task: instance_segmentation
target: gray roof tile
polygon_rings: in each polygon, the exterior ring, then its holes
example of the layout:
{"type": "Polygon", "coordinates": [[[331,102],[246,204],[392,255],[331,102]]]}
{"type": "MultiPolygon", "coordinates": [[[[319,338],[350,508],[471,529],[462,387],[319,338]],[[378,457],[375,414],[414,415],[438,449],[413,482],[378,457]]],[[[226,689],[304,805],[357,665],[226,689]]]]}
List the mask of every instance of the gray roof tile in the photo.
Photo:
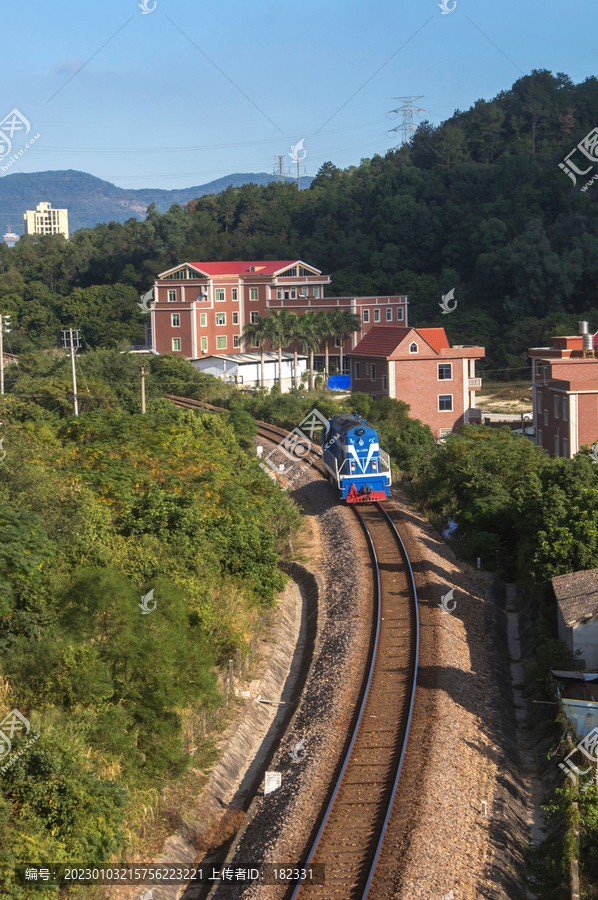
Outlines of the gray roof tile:
{"type": "Polygon", "coordinates": [[[594,569],[558,576],[552,579],[552,583],[558,605],[566,625],[570,627],[587,619],[593,618],[598,615],[598,569],[594,569]]]}

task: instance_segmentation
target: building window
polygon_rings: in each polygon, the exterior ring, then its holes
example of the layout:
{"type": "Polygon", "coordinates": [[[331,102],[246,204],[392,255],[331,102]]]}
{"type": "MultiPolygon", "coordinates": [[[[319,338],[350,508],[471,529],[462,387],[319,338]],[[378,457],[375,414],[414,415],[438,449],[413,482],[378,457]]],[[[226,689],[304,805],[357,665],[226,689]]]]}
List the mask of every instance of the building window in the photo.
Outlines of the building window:
{"type": "Polygon", "coordinates": [[[548,409],[545,409],[544,412],[544,425],[547,426],[548,424],[548,418],[549,416],[548,409]]]}
{"type": "Polygon", "coordinates": [[[537,445],[541,447],[543,446],[543,432],[540,430],[538,430],[538,434],[537,445]]]}
{"type": "Polygon", "coordinates": [[[254,324],[258,322],[259,317],[259,313],[254,311],[252,312],[251,313],[251,323],[254,324]]]}
{"type": "Polygon", "coordinates": [[[319,288],[318,286],[314,286],[313,291],[314,292],[313,294],[314,298],[319,298],[320,294],[319,293],[319,288]]]}
{"type": "Polygon", "coordinates": [[[540,378],[542,374],[542,366],[540,361],[536,361],[536,375],[539,379],[540,378]]]}
{"type": "Polygon", "coordinates": [[[178,314],[172,314],[171,317],[171,323],[172,327],[180,327],[180,315],[178,314]]]}
{"type": "Polygon", "coordinates": [[[386,320],[387,322],[391,322],[392,320],[392,308],[387,308],[386,311],[386,320]]]}
{"type": "Polygon", "coordinates": [[[374,312],[374,322],[380,322],[380,311],[379,309],[375,309],[374,312]]]}
{"type": "Polygon", "coordinates": [[[569,458],[569,441],[567,438],[563,438],[563,457],[568,458],[569,458]]]}
{"type": "Polygon", "coordinates": [[[200,327],[206,327],[207,325],[207,313],[200,313],[200,327]]]}
{"type": "Polygon", "coordinates": [[[341,344],[340,338],[336,337],[335,340],[335,346],[336,348],[340,348],[341,344]]]}
{"type": "Polygon", "coordinates": [[[215,300],[219,302],[225,301],[225,290],[223,289],[215,289],[215,300]]]}
{"type": "Polygon", "coordinates": [[[539,416],[543,415],[542,414],[542,392],[538,390],[537,395],[537,411],[539,416]]]}
{"type": "Polygon", "coordinates": [[[439,411],[452,411],[453,406],[452,401],[453,400],[452,395],[439,395],[438,402],[438,407],[439,411]]]}
{"type": "Polygon", "coordinates": [[[236,326],[239,322],[239,313],[235,310],[232,314],[232,323],[236,326]]]}
{"type": "Polygon", "coordinates": [[[371,380],[376,380],[376,366],[375,364],[371,364],[371,380]]]}
{"type": "Polygon", "coordinates": [[[238,299],[238,289],[236,288],[232,288],[232,301],[237,301],[238,299]]]}
{"type": "Polygon", "coordinates": [[[227,341],[226,336],[217,336],[216,339],[216,348],[219,349],[226,349],[227,343],[227,341]]]}
{"type": "Polygon", "coordinates": [[[307,287],[302,287],[301,290],[301,297],[307,297],[307,287]]]}
{"type": "Polygon", "coordinates": [[[562,342],[558,342],[557,347],[558,350],[562,350],[563,348],[562,342]]]}
{"type": "Polygon", "coordinates": [[[176,295],[176,290],[168,290],[168,302],[176,302],[177,298],[176,295]]]}
{"type": "Polygon", "coordinates": [[[555,456],[559,456],[560,454],[559,441],[559,435],[555,435],[555,456]]]}
{"type": "Polygon", "coordinates": [[[287,270],[282,273],[281,277],[297,277],[297,268],[296,266],[287,270]]]}
{"type": "Polygon", "coordinates": [[[559,409],[560,405],[559,401],[560,399],[558,394],[554,396],[554,414],[555,418],[559,419],[559,409]]]}
{"type": "Polygon", "coordinates": [[[452,380],[452,364],[438,364],[438,380],[452,380]]]}
{"type": "Polygon", "coordinates": [[[208,347],[208,338],[206,337],[201,337],[201,350],[203,351],[207,351],[208,347]]]}
{"type": "Polygon", "coordinates": [[[226,325],[226,313],[224,312],[218,312],[220,313],[216,313],[216,325],[219,326],[226,325]]]}
{"type": "Polygon", "coordinates": [[[383,376],[382,379],[382,384],[383,390],[387,390],[387,376],[383,376]]]}
{"type": "Polygon", "coordinates": [[[409,351],[411,353],[417,353],[418,351],[418,345],[414,342],[410,344],[409,351]]]}
{"type": "Polygon", "coordinates": [[[258,289],[256,288],[250,288],[250,300],[255,301],[253,300],[258,300],[258,289]]]}
{"type": "Polygon", "coordinates": [[[366,376],[369,376],[370,374],[370,364],[367,364],[366,362],[366,376]]]}
{"type": "Polygon", "coordinates": [[[276,299],[283,299],[283,292],[282,288],[278,288],[276,292],[276,299]]]}
{"type": "Polygon", "coordinates": [[[365,323],[369,323],[369,311],[370,310],[366,309],[364,310],[363,311],[363,322],[365,323]]]}
{"type": "Polygon", "coordinates": [[[355,377],[356,379],[360,379],[360,364],[359,362],[355,362],[355,377]]]}
{"type": "Polygon", "coordinates": [[[439,431],[440,439],[442,440],[449,436],[448,435],[452,434],[452,428],[441,428],[439,431]]]}
{"type": "Polygon", "coordinates": [[[233,338],[233,347],[235,348],[239,348],[240,346],[240,335],[234,335],[233,338]]]}
{"type": "Polygon", "coordinates": [[[180,351],[181,349],[181,339],[177,338],[173,339],[172,340],[172,350],[175,351],[180,351]]]}
{"type": "Polygon", "coordinates": [[[568,421],[568,417],[569,405],[568,397],[563,397],[562,402],[562,417],[564,421],[568,421]]]}

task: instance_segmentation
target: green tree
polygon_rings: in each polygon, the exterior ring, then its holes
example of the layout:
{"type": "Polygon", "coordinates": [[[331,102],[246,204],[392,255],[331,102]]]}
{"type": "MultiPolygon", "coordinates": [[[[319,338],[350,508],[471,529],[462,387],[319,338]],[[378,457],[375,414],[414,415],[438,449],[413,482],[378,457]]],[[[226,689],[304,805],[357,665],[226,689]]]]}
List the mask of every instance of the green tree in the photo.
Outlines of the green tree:
{"type": "Polygon", "coordinates": [[[269,339],[268,326],[268,318],[263,316],[257,316],[256,321],[247,324],[243,326],[243,331],[245,336],[244,341],[246,347],[259,346],[261,363],[260,370],[260,386],[264,390],[265,372],[264,347],[265,341],[269,339]]]}
{"type": "Polygon", "coordinates": [[[314,366],[314,352],[318,351],[321,343],[321,338],[319,320],[320,313],[309,311],[300,316],[300,333],[297,339],[301,347],[303,353],[309,352],[310,387],[310,391],[314,391],[314,379],[315,375],[314,366]]]}
{"type": "Polygon", "coordinates": [[[26,509],[15,510],[0,502],[0,615],[5,616],[11,613],[18,598],[40,583],[42,565],[53,557],[54,546],[48,538],[40,517],[26,509]]]}
{"type": "Polygon", "coordinates": [[[362,328],[362,322],[361,317],[350,310],[344,310],[340,309],[331,313],[332,326],[335,331],[334,336],[340,338],[340,347],[339,351],[340,357],[339,373],[343,375],[343,349],[344,341],[352,334],[362,328]]]}

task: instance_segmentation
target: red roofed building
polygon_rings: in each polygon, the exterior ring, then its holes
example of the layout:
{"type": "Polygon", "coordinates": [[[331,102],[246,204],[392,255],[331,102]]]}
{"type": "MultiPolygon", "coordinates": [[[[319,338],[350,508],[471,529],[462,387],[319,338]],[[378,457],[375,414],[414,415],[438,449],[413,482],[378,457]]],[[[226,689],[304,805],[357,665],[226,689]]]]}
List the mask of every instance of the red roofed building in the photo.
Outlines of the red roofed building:
{"type": "MultiPolygon", "coordinates": [[[[300,260],[199,262],[180,264],[157,276],[154,286],[154,301],[151,306],[151,324],[147,328],[147,344],[161,354],[171,352],[194,360],[204,354],[237,353],[246,351],[243,341],[243,326],[259,315],[265,315],[283,308],[294,311],[300,315],[308,311],[330,312],[338,308],[351,310],[362,318],[363,329],[345,341],[344,352],[348,352],[375,323],[407,323],[407,296],[361,297],[324,297],[324,289],[330,282],[330,277],[300,260]]],[[[340,352],[331,346],[331,364],[338,365],[340,352]]],[[[321,368],[321,361],[316,356],[316,367],[321,368]]]]}
{"type": "Polygon", "coordinates": [[[550,455],[571,458],[578,452],[583,444],[591,445],[598,440],[598,348],[598,335],[588,334],[588,322],[580,322],[580,335],[551,337],[551,347],[530,348],[533,370],[533,410],[536,444],[546,449],[550,455]]]}
{"type": "Polygon", "coordinates": [[[475,361],[485,356],[485,347],[450,346],[443,328],[378,327],[374,326],[350,353],[352,391],[366,393],[376,400],[386,396],[404,401],[411,406],[410,415],[429,425],[437,439],[444,437],[457,426],[470,421],[470,412],[475,406],[475,391],[481,389],[481,379],[475,376],[475,361]]]}

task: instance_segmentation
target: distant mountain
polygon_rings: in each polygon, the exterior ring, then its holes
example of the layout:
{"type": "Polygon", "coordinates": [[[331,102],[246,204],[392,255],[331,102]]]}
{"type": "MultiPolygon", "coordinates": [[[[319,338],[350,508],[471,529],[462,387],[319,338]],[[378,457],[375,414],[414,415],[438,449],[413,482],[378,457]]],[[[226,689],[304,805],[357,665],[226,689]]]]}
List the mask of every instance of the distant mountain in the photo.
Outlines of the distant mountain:
{"type": "MultiPolygon", "coordinates": [[[[9,227],[18,234],[22,234],[23,216],[26,209],[34,209],[40,201],[50,201],[55,208],[67,208],[69,212],[69,231],[73,231],[112,221],[123,223],[132,216],[144,220],[147,207],[153,202],[161,213],[166,212],[172,203],[183,204],[202,195],[219,193],[229,186],[238,187],[248,183],[265,185],[277,178],[269,173],[236,173],[215,180],[206,184],[182,189],[166,190],[149,188],[133,190],[122,189],[109,182],[86,173],[74,170],[55,170],[24,175],[17,173],[0,178],[0,234],[9,227]]],[[[302,187],[309,187],[313,178],[302,175],[301,182],[302,187]]],[[[285,177],[285,181],[294,182],[293,178],[285,177]]]]}

